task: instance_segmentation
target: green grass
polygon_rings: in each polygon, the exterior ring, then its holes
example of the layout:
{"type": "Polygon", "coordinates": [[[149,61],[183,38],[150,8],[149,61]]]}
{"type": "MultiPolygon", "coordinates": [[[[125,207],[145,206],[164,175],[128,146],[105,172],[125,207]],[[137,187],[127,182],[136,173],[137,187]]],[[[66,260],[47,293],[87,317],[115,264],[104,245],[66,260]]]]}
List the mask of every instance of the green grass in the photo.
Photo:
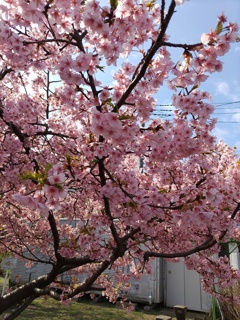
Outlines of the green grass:
{"type": "MultiPolygon", "coordinates": [[[[59,302],[53,299],[41,297],[42,298],[37,299],[16,319],[21,320],[26,320],[30,319],[37,320],[58,320],[62,319],[67,320],[155,320],[156,315],[165,314],[171,316],[173,320],[176,320],[174,313],[171,309],[167,310],[166,309],[162,310],[160,308],[154,309],[148,312],[143,310],[130,312],[125,310],[119,309],[116,308],[116,305],[110,303],[105,300],[102,300],[98,303],[94,302],[90,299],[86,297],[81,298],[80,302],[73,301],[70,305],[66,306],[59,302]]],[[[198,316],[198,314],[188,313],[187,315],[187,319],[193,319],[198,316]]],[[[4,279],[0,277],[0,290],[4,279]]]]}
{"type": "Polygon", "coordinates": [[[1,289],[4,283],[4,277],[1,277],[0,275],[0,287],[1,289]]]}
{"type": "Polygon", "coordinates": [[[130,312],[125,310],[117,309],[115,305],[111,305],[108,303],[102,302],[98,303],[94,303],[91,301],[84,300],[84,302],[72,302],[69,306],[65,306],[59,302],[51,299],[38,298],[40,299],[35,300],[32,305],[27,308],[17,319],[20,320],[34,319],[35,320],[44,320],[48,319],[57,320],[61,319],[68,320],[77,320],[75,319],[84,320],[155,320],[156,315],[139,312],[130,312]]]}
{"type": "MultiPolygon", "coordinates": [[[[148,313],[146,312],[136,312],[138,311],[131,312],[121,309],[117,309],[115,305],[106,301],[102,301],[98,303],[94,303],[91,299],[86,298],[82,298],[80,302],[72,301],[70,305],[66,306],[59,302],[53,299],[49,298],[42,298],[37,299],[16,319],[21,320],[26,320],[30,319],[39,320],[49,320],[47,319],[56,320],[62,319],[67,320],[113,320],[155,320],[157,314],[160,314],[159,310],[153,310],[148,313]]],[[[4,278],[0,277],[0,291],[3,284],[4,278]]]]}

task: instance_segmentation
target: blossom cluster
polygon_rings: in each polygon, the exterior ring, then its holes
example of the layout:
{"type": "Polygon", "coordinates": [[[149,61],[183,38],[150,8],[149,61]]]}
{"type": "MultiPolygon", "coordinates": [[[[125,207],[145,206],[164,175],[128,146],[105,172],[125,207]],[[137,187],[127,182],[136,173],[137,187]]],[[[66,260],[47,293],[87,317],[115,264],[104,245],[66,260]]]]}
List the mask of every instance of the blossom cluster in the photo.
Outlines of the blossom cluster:
{"type": "MultiPolygon", "coordinates": [[[[106,288],[106,293],[111,301],[117,298],[120,286],[129,280],[129,272],[123,272],[130,264],[133,276],[140,275],[144,267],[150,273],[150,264],[145,259],[144,252],[177,258],[185,253],[196,251],[186,262],[188,267],[201,273],[206,291],[210,291],[217,277],[223,286],[231,277],[235,282],[240,276],[234,269],[227,270],[227,259],[209,259],[220,251],[218,243],[240,238],[239,196],[240,170],[239,162],[234,150],[215,138],[212,132],[217,119],[212,119],[213,110],[210,94],[201,90],[201,85],[212,73],[222,71],[221,57],[227,53],[231,43],[237,40],[237,25],[226,21],[224,14],[219,17],[216,28],[202,35],[200,43],[184,44],[171,43],[171,37],[166,34],[176,6],[183,4],[183,0],[172,1],[167,13],[166,2],[127,0],[111,1],[105,6],[97,0],[71,0],[45,1],[5,0],[0,3],[0,124],[1,128],[0,137],[0,221],[5,231],[0,230],[0,250],[7,250],[26,259],[51,265],[57,277],[64,271],[86,274],[88,278],[65,290],[61,298],[67,303],[69,296],[91,289],[91,277],[106,288]],[[153,117],[162,87],[167,84],[172,92],[173,117],[169,120],[153,117]],[[182,56],[177,62],[170,53],[176,47],[183,50],[182,56]],[[108,267],[113,269],[113,280],[109,280],[104,272],[108,267]],[[34,254],[33,248],[39,248],[41,259],[34,254]],[[210,242],[213,246],[206,246],[202,253],[197,250],[210,242]],[[134,258],[139,263],[132,265],[134,258]]],[[[45,277],[46,287],[51,285],[45,277]]]]}
{"type": "Polygon", "coordinates": [[[49,210],[60,210],[61,208],[59,201],[67,196],[67,192],[65,188],[61,185],[65,182],[66,178],[65,174],[63,172],[61,165],[54,165],[48,172],[48,176],[45,180],[43,186],[39,186],[38,190],[36,193],[35,197],[30,195],[16,194],[13,195],[13,199],[18,203],[23,206],[24,206],[33,211],[38,210],[42,214],[47,217],[49,213],[49,210]]]}

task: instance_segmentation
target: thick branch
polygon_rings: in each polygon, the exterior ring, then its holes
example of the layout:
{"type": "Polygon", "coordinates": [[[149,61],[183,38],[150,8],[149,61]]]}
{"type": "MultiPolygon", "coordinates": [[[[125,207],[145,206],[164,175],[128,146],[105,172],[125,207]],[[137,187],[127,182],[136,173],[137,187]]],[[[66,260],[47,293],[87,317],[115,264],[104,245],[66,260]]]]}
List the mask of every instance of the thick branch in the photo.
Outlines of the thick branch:
{"type": "Polygon", "coordinates": [[[102,262],[101,266],[88,278],[87,278],[85,282],[77,287],[70,293],[66,296],[69,298],[71,298],[75,296],[79,293],[86,291],[90,289],[94,283],[105,270],[109,267],[110,263],[110,261],[105,260],[107,261],[102,262]]]}
{"type": "Polygon", "coordinates": [[[146,251],[144,254],[144,260],[148,260],[150,256],[151,257],[156,257],[171,258],[182,257],[186,257],[192,254],[197,253],[204,250],[208,249],[215,245],[217,242],[213,236],[211,235],[205,242],[198,246],[194,247],[194,248],[184,252],[170,253],[162,253],[146,251]]]}
{"type": "MultiPolygon", "coordinates": [[[[144,255],[144,259],[147,260],[151,257],[159,257],[168,258],[185,257],[189,256],[189,255],[203,251],[212,247],[223,239],[227,233],[228,230],[223,230],[225,231],[222,231],[217,241],[211,234],[210,236],[206,241],[199,245],[189,250],[184,252],[170,253],[162,253],[146,251],[144,255]]],[[[239,211],[240,211],[240,203],[238,203],[236,207],[231,216],[231,219],[234,219],[239,211]]]]}
{"type": "Polygon", "coordinates": [[[158,50],[162,45],[165,34],[171,19],[174,13],[174,12],[176,5],[175,0],[172,0],[165,18],[161,23],[161,28],[157,39],[148,52],[145,58],[145,60],[138,74],[135,78],[130,84],[117,103],[113,111],[117,111],[125,102],[133,90],[144,76],[151,61],[158,50]]]}
{"type": "Polygon", "coordinates": [[[35,299],[39,296],[36,294],[32,296],[25,300],[22,305],[21,305],[8,316],[3,319],[5,320],[12,320],[19,316],[35,299]]]}
{"type": "Polygon", "coordinates": [[[0,298],[0,314],[1,314],[8,309],[23,300],[32,297],[30,296],[35,296],[35,288],[40,287],[44,288],[44,287],[52,282],[52,278],[47,281],[47,277],[46,276],[42,276],[35,280],[22,286],[7,294],[0,298]]]}
{"type": "Polygon", "coordinates": [[[161,11],[161,21],[165,20],[164,19],[165,9],[165,0],[162,0],[161,11]]]}
{"type": "Polygon", "coordinates": [[[55,255],[58,261],[59,260],[62,258],[58,251],[59,249],[60,239],[56,224],[56,222],[54,216],[52,212],[49,212],[48,220],[50,225],[53,238],[54,243],[54,247],[55,255]]]}
{"type": "Polygon", "coordinates": [[[83,42],[82,42],[84,38],[87,34],[87,31],[85,31],[81,34],[79,34],[79,32],[75,29],[74,28],[74,32],[75,33],[71,34],[72,38],[76,41],[75,46],[77,46],[81,52],[82,51],[84,54],[85,52],[85,48],[84,50],[83,42]]]}
{"type": "MultiPolygon", "coordinates": [[[[111,223],[110,228],[114,239],[117,245],[117,246],[121,246],[120,239],[117,232],[113,222],[113,218],[112,218],[110,206],[109,201],[109,199],[104,196],[103,195],[104,206],[107,217],[108,216],[111,221],[111,223]]],[[[101,180],[101,186],[105,186],[106,184],[105,170],[104,159],[99,159],[98,164],[100,180],[101,180]]]]}
{"type": "MultiPolygon", "coordinates": [[[[41,276],[37,279],[25,284],[0,298],[0,314],[1,314],[24,299],[28,299],[37,295],[39,296],[39,292],[37,293],[36,289],[44,289],[56,280],[57,276],[63,272],[63,270],[60,263],[57,263],[53,268],[49,274],[41,276]]],[[[75,264],[70,266],[67,270],[70,270],[76,267],[78,267],[94,262],[90,258],[86,257],[75,259],[75,264]]],[[[85,290],[90,290],[87,286],[85,290]]]]}

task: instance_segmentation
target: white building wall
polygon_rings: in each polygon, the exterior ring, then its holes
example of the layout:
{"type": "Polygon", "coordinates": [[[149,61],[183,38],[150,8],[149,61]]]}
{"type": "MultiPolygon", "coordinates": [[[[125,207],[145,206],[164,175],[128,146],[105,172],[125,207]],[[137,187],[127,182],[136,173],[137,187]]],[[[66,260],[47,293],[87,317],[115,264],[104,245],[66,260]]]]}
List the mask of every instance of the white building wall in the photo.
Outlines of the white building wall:
{"type": "Polygon", "coordinates": [[[192,270],[188,270],[184,263],[182,259],[179,263],[173,263],[165,261],[166,274],[165,283],[166,289],[166,293],[165,298],[166,306],[171,307],[178,305],[185,305],[190,310],[200,311],[205,312],[209,312],[211,305],[211,296],[202,290],[201,280],[199,274],[192,270]]]}

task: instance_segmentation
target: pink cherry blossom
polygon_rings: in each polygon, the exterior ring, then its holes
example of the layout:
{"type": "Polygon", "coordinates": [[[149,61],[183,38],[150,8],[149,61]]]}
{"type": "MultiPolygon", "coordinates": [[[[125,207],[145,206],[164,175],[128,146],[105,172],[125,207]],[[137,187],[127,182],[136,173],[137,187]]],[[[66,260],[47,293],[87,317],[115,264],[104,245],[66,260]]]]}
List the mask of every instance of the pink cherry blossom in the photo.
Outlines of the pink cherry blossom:
{"type": "Polygon", "coordinates": [[[30,209],[31,210],[38,210],[45,216],[47,216],[49,211],[49,208],[43,203],[37,201],[37,200],[30,196],[26,196],[18,194],[15,194],[11,197],[13,197],[13,199],[21,205],[22,205],[30,209]]]}
{"type": "Polygon", "coordinates": [[[38,208],[37,203],[33,198],[34,197],[21,195],[19,194],[15,194],[14,196],[13,194],[13,199],[19,203],[20,204],[30,208],[32,210],[36,210],[38,208]]]}
{"type": "Polygon", "coordinates": [[[54,198],[58,199],[61,198],[65,198],[67,194],[66,191],[53,186],[45,185],[43,189],[43,190],[45,194],[48,198],[54,198]]]}
{"type": "Polygon", "coordinates": [[[53,185],[55,184],[59,184],[63,183],[66,179],[66,177],[64,173],[58,173],[60,174],[55,173],[54,174],[48,177],[49,183],[53,185]]]}
{"type": "MultiPolygon", "coordinates": [[[[2,0],[0,7],[0,126],[0,177],[1,181],[0,200],[0,251],[23,260],[29,267],[36,264],[42,271],[47,265],[51,271],[0,298],[0,314],[28,305],[22,301],[29,301],[40,295],[57,296],[64,303],[89,291],[96,285],[104,287],[109,301],[115,301],[124,290],[129,290],[129,280],[141,277],[142,273],[151,274],[151,261],[157,256],[177,262],[184,256],[186,267],[201,274],[204,290],[222,299],[227,285],[233,286],[240,278],[239,271],[229,266],[228,257],[217,257],[222,243],[240,240],[240,198],[239,194],[240,176],[240,165],[235,151],[221,141],[217,142],[213,132],[216,121],[210,93],[201,90],[201,84],[224,67],[222,57],[230,51],[232,42],[237,42],[238,25],[228,21],[223,12],[218,18],[216,26],[209,30],[202,30],[201,42],[183,44],[172,42],[168,27],[175,15],[182,12],[175,7],[183,4],[185,0],[168,1],[151,2],[132,0],[119,0],[116,5],[112,2],[104,6],[97,0],[22,1],[2,0]],[[167,120],[155,114],[158,105],[163,103],[160,93],[167,84],[171,93],[171,116],[167,120]],[[59,283],[63,273],[72,277],[71,285],[59,283]],[[63,295],[52,294],[49,288],[58,286],[63,295]],[[212,287],[217,284],[219,291],[215,292],[212,287]],[[173,54],[176,48],[182,54],[173,54]],[[113,277],[108,277],[109,267],[113,277]]],[[[196,21],[191,21],[190,27],[195,28],[196,21]]]]}

